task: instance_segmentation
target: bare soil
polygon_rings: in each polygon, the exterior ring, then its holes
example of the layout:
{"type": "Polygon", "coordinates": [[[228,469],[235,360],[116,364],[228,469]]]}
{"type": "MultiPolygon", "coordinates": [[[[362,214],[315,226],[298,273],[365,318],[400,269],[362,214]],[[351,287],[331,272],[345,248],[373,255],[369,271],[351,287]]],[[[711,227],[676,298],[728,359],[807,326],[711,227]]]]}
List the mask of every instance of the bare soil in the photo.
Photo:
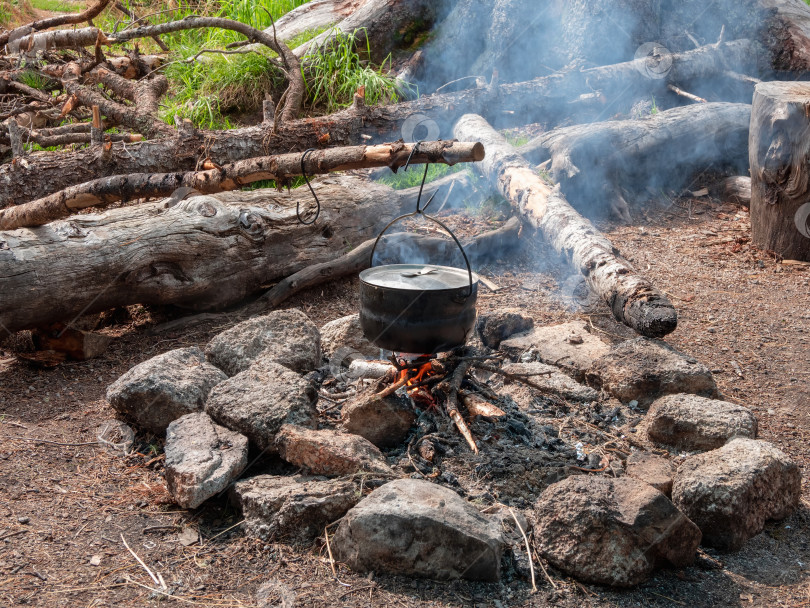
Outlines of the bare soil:
{"type": "MultiPolygon", "coordinates": [[[[703,556],[692,568],[660,572],[635,590],[619,591],[579,584],[557,571],[537,572],[538,592],[522,577],[507,578],[502,584],[443,583],[379,575],[357,575],[340,566],[333,578],[325,546],[303,547],[264,543],[244,536],[237,515],[224,496],[193,512],[172,506],[162,480],[162,438],[138,433],[135,454],[125,457],[97,446],[97,427],[115,414],[103,398],[107,385],[135,364],[169,349],[202,344],[231,324],[219,322],[154,335],[149,329],[181,314],[177,310],[133,307],[126,311],[78,320],[116,338],[103,357],[88,362],[68,362],[51,369],[36,368],[17,357],[29,348],[24,332],[0,347],[0,600],[4,605],[69,606],[142,606],[168,603],[204,606],[257,606],[257,590],[262,584],[267,606],[663,606],[810,606],[810,514],[806,481],[801,509],[785,521],[773,523],[738,554],[703,556]],[[156,585],[135,555],[170,587],[169,599],[150,590],[156,585]],[[196,544],[183,545],[180,535],[189,528],[199,535],[196,544]]],[[[666,340],[710,366],[725,398],[751,407],[759,417],[761,438],[775,443],[798,463],[806,480],[810,470],[810,265],[786,265],[750,246],[747,210],[721,201],[699,198],[635,209],[633,226],[600,225],[631,261],[673,299],[680,313],[679,329],[666,340]]],[[[480,310],[518,306],[545,325],[582,317],[611,342],[632,334],[612,321],[605,307],[586,313],[572,309],[558,288],[569,278],[552,254],[525,235],[521,253],[481,270],[503,290],[480,293],[480,310]]],[[[319,324],[357,311],[357,280],[343,280],[303,293],[284,305],[300,307],[319,324]]],[[[463,234],[488,227],[486,218],[451,217],[452,227],[463,234]]],[[[259,461],[247,474],[282,466],[274,461],[259,461]]]]}

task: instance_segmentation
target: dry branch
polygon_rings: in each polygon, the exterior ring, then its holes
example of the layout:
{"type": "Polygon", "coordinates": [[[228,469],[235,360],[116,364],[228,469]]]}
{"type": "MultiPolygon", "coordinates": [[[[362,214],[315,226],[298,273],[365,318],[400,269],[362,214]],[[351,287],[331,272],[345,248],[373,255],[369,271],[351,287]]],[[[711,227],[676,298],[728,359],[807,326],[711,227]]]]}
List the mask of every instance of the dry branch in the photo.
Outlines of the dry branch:
{"type": "MultiPolygon", "coordinates": [[[[414,101],[385,106],[357,105],[329,116],[290,121],[274,131],[274,125],[267,124],[228,131],[196,131],[183,135],[126,147],[116,144],[102,160],[95,150],[82,150],[72,154],[44,153],[29,157],[25,166],[8,164],[0,166],[0,208],[37,199],[70,186],[104,176],[143,172],[187,171],[195,168],[200,159],[200,149],[207,149],[206,155],[220,165],[248,158],[315,147],[364,144],[369,136],[374,141],[383,141],[402,136],[403,125],[419,113],[436,122],[444,136],[449,136],[452,123],[464,112],[477,112],[503,121],[503,108],[512,111],[520,124],[534,120],[546,121],[568,102],[599,87],[607,104],[617,97],[639,91],[645,97],[666,87],[667,79],[649,79],[640,71],[638,61],[611,66],[563,73],[526,82],[424,97],[414,101]]],[[[671,74],[679,81],[707,77],[723,72],[730,65],[738,66],[753,62],[760,48],[755,42],[741,40],[701,48],[672,56],[671,74]]],[[[405,132],[406,139],[415,134],[405,132]]]]}
{"type": "Polygon", "coordinates": [[[677,313],[668,299],[634,271],[631,265],[618,254],[618,250],[594,226],[571,207],[559,189],[550,187],[532,170],[528,162],[515,152],[514,148],[480,116],[466,115],[460,119],[455,128],[457,137],[468,137],[473,134],[484,142],[487,149],[487,157],[481,165],[493,184],[520,212],[525,221],[541,231],[544,238],[584,276],[590,288],[608,304],[615,318],[645,336],[660,337],[672,332],[677,327],[677,313]]]}
{"type": "MultiPolygon", "coordinates": [[[[10,230],[21,227],[40,225],[68,216],[77,209],[137,198],[153,198],[169,195],[178,188],[185,187],[209,194],[237,189],[259,180],[275,180],[279,185],[287,183],[291,177],[301,175],[303,153],[293,153],[284,155],[256,158],[197,172],[153,174],[145,173],[104,178],[69,188],[61,192],[36,201],[0,210],[0,230],[10,230]]],[[[305,156],[304,167],[307,175],[374,167],[389,167],[395,170],[405,164],[410,156],[412,164],[474,162],[484,158],[484,147],[479,143],[438,141],[421,143],[417,152],[413,153],[414,144],[399,143],[320,150],[305,156]]]]}
{"type": "Polygon", "coordinates": [[[305,91],[305,87],[299,61],[295,54],[282,42],[272,35],[237,21],[215,17],[189,17],[182,20],[156,25],[150,25],[119,32],[108,37],[106,41],[109,45],[144,37],[150,37],[173,32],[202,28],[217,28],[235,31],[243,35],[251,42],[258,42],[276,52],[282,60],[289,84],[286,94],[286,100],[281,113],[282,122],[288,122],[296,118],[302,106],[305,91]]]}
{"type": "Polygon", "coordinates": [[[109,3],[110,0],[99,0],[97,3],[78,13],[72,14],[64,14],[35,21],[24,26],[19,27],[7,32],[0,33],[0,48],[5,46],[11,41],[15,41],[34,32],[64,25],[83,23],[91,20],[100,14],[109,3]]]}

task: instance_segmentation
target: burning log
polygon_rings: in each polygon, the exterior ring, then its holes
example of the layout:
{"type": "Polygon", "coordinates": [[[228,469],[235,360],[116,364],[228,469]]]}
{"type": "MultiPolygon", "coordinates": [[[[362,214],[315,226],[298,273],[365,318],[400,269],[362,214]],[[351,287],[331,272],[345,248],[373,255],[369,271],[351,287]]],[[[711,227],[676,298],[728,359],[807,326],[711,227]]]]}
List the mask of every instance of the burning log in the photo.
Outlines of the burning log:
{"type": "Polygon", "coordinates": [[[808,107],[810,103],[810,85],[805,82],[766,82],[756,86],[753,102],[749,145],[751,180],[751,213],[752,241],[757,246],[773,252],[781,258],[802,261],[810,261],[810,205],[807,201],[810,194],[810,163],[808,157],[810,150],[808,107]]]}
{"type": "Polygon", "coordinates": [[[78,315],[136,303],[173,304],[199,310],[214,309],[240,302],[266,285],[312,265],[339,257],[348,245],[375,236],[391,216],[414,208],[419,188],[397,191],[355,176],[332,177],[313,183],[322,203],[320,219],[313,225],[301,225],[297,219],[296,206],[300,204],[302,213],[314,204],[310,192],[303,188],[287,193],[260,191],[223,195],[228,204],[212,196],[199,196],[180,201],[167,209],[165,201],[109,210],[103,214],[81,215],[38,228],[0,232],[0,329],[6,333],[72,319],[78,315]]]}
{"type": "Polygon", "coordinates": [[[199,172],[158,174],[138,174],[99,179],[73,187],[36,201],[0,210],[0,230],[10,230],[21,227],[37,226],[65,217],[82,208],[136,198],[153,198],[169,195],[179,187],[191,188],[203,194],[210,194],[237,189],[260,180],[275,180],[280,184],[287,183],[291,177],[301,175],[302,167],[308,175],[375,167],[389,167],[395,170],[405,164],[410,156],[412,165],[429,162],[450,164],[480,161],[484,156],[484,147],[479,143],[437,141],[420,144],[417,152],[413,153],[414,145],[400,143],[327,149],[304,154],[296,153],[251,159],[220,167],[208,162],[211,167],[199,172]]]}
{"type": "Polygon", "coordinates": [[[647,281],[636,273],[630,264],[619,255],[617,249],[592,224],[573,209],[558,188],[553,188],[544,182],[521,156],[480,116],[466,115],[460,119],[455,128],[456,135],[462,138],[474,134],[485,143],[488,152],[483,167],[490,180],[521,214],[525,221],[541,231],[546,240],[584,276],[591,290],[607,303],[616,319],[643,335],[650,337],[661,337],[673,331],[677,325],[677,313],[669,300],[647,281]]]}
{"type": "Polygon", "coordinates": [[[609,121],[558,128],[538,136],[519,148],[518,152],[529,161],[537,163],[551,160],[550,174],[574,206],[587,208],[606,199],[613,213],[618,217],[629,220],[629,211],[622,190],[630,190],[645,196],[649,188],[656,191],[662,188],[679,190],[695,171],[702,171],[709,167],[726,168],[739,173],[747,168],[747,144],[751,107],[745,104],[707,103],[674,108],[637,120],[609,121]]]}

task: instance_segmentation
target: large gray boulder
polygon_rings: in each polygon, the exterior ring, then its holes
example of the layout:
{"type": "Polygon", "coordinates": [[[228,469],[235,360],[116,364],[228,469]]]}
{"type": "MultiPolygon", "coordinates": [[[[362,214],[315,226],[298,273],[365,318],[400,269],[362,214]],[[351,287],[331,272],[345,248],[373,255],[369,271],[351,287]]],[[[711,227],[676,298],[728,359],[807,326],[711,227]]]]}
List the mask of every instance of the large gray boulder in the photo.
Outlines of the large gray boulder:
{"type": "Polygon", "coordinates": [[[693,562],[701,537],[700,530],[663,494],[651,486],[630,477],[613,478],[589,476],[573,476],[548,487],[536,502],[534,536],[540,554],[557,568],[582,581],[619,587],[629,587],[643,582],[657,567],[665,565],[684,567],[693,562]]]}
{"type": "Polygon", "coordinates": [[[251,318],[215,336],[205,348],[205,353],[210,361],[229,375],[233,376],[245,370],[260,357],[274,361],[292,370],[304,374],[321,366],[321,345],[319,330],[306,315],[297,308],[272,312],[265,315],[251,318]]]}
{"type": "Polygon", "coordinates": [[[379,449],[366,439],[358,435],[330,430],[314,430],[291,424],[283,426],[276,438],[276,445],[280,456],[289,463],[306,469],[313,474],[331,476],[348,475],[364,471],[385,474],[390,474],[391,470],[379,449]]]}
{"type": "Polygon", "coordinates": [[[380,349],[367,340],[360,325],[359,314],[355,313],[329,322],[320,328],[323,354],[328,358],[332,358],[339,350],[347,354],[351,352],[358,353],[367,357],[379,357],[380,349]]]}
{"type": "Polygon", "coordinates": [[[536,327],[531,331],[513,336],[500,343],[500,350],[514,361],[530,362],[534,361],[557,366],[579,381],[583,381],[585,372],[595,360],[609,352],[609,346],[596,336],[588,332],[587,324],[582,320],[552,326],[536,327]]]}
{"type": "Polygon", "coordinates": [[[719,448],[732,438],[736,437],[757,438],[757,419],[753,412],[745,407],[724,401],[687,394],[675,394],[661,397],[652,404],[646,416],[645,423],[648,438],[654,442],[688,451],[704,451],[719,448]]]}
{"type": "Polygon", "coordinates": [[[503,540],[497,518],[488,518],[450,489],[423,480],[401,479],[386,484],[375,490],[344,516],[332,540],[332,547],[336,557],[357,571],[377,571],[447,580],[462,578],[487,581],[499,581],[503,540]]]}
{"type": "Polygon", "coordinates": [[[284,423],[304,425],[310,424],[316,412],[317,391],[311,383],[289,369],[271,360],[262,359],[240,373],[216,386],[211,392],[205,406],[205,411],[217,422],[244,435],[259,448],[275,453],[275,436],[284,423]]]}
{"type": "Polygon", "coordinates": [[[361,494],[353,482],[298,476],[259,475],[236,483],[231,490],[231,498],[243,514],[247,531],[252,535],[265,541],[288,540],[303,542],[311,541],[322,533],[325,527],[341,517],[360,500],[361,494]]]}
{"type": "Polygon", "coordinates": [[[142,428],[162,435],[172,421],[186,414],[202,410],[206,399],[212,388],[228,378],[223,372],[207,362],[202,351],[195,346],[166,352],[137,365],[124,374],[108,387],[106,396],[112,407],[142,428]]]}
{"type": "Polygon", "coordinates": [[[635,400],[642,407],[647,408],[653,400],[662,395],[677,393],[689,393],[712,397],[716,395],[717,389],[714,379],[709,369],[694,358],[677,350],[665,342],[644,337],[622,342],[612,347],[609,352],[595,361],[586,373],[586,382],[592,387],[603,390],[625,403],[635,400]]]}
{"type": "Polygon", "coordinates": [[[248,441],[245,436],[214,423],[207,414],[200,412],[186,415],[172,422],[167,428],[165,450],[165,476],[168,490],[177,504],[185,508],[196,508],[209,498],[224,490],[247,467],[248,441]]]}
{"type": "Polygon", "coordinates": [[[801,494],[801,475],[797,466],[781,451],[770,443],[746,438],[735,438],[721,448],[689,457],[678,469],[673,483],[673,502],[703,530],[703,543],[721,550],[732,551],[740,549],[745,542],[763,530],[766,521],[784,519],[798,506],[801,494]]]}

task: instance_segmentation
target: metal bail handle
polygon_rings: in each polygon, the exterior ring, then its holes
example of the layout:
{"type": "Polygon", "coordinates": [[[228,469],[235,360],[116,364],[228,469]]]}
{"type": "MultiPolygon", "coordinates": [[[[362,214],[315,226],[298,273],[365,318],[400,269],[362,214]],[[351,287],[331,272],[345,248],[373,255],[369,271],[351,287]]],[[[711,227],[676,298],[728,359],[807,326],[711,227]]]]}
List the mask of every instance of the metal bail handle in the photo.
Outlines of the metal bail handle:
{"type": "MultiPolygon", "coordinates": [[[[422,209],[400,216],[390,222],[381,232],[377,237],[374,243],[369,260],[369,267],[373,267],[375,251],[380,240],[386,231],[395,223],[403,219],[417,215],[421,215],[437,224],[449,234],[460,250],[464,260],[468,272],[469,282],[469,292],[464,297],[465,300],[473,294],[473,282],[471,266],[466,253],[460,242],[451,230],[442,222],[436,218],[425,214],[422,209]]],[[[425,206],[425,209],[432,201],[432,197],[425,206]]]]}

